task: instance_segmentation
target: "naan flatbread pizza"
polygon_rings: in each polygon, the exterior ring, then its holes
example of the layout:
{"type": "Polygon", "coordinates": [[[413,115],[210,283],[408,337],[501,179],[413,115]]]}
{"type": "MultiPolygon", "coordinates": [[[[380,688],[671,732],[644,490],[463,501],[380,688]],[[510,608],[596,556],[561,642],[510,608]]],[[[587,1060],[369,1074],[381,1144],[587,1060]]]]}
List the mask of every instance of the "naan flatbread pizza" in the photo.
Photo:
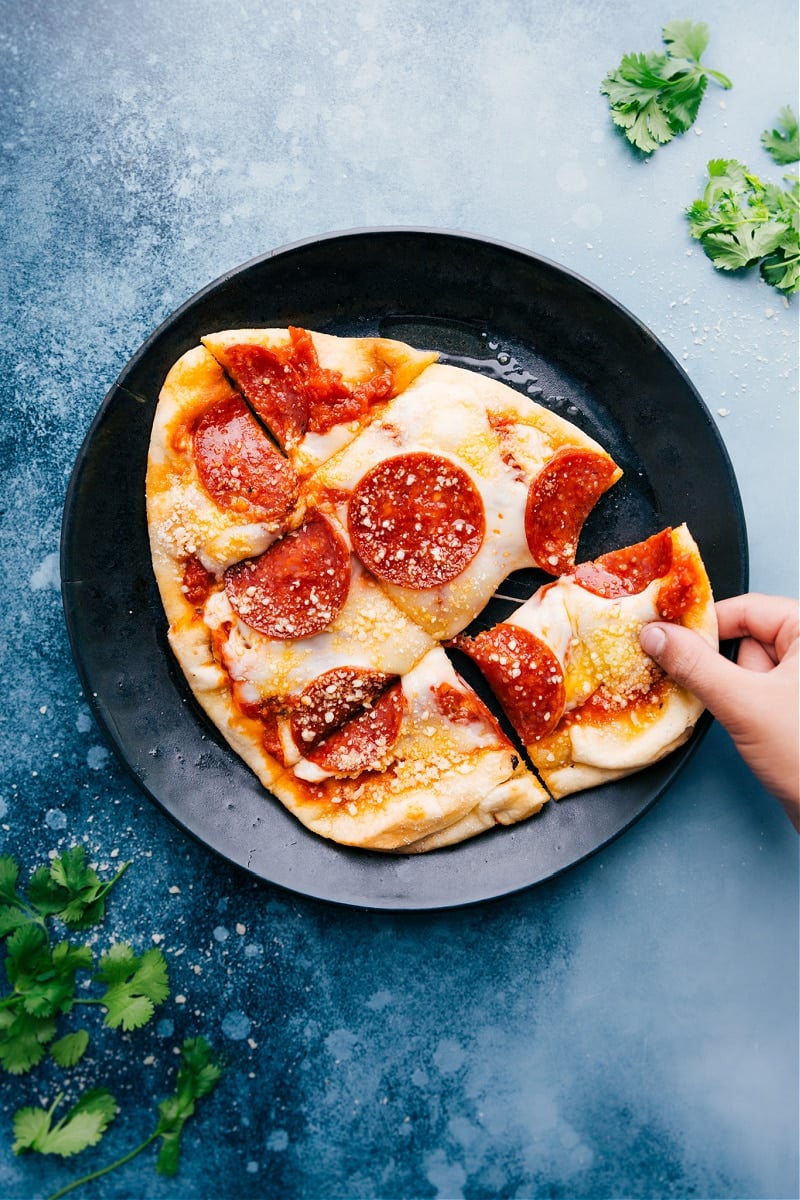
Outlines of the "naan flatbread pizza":
{"type": "Polygon", "coordinates": [[[587,565],[575,561],[585,518],[622,473],[605,449],[580,429],[500,382],[438,361],[438,356],[385,338],[342,338],[293,328],[232,330],[210,334],[174,363],[154,413],[145,493],[153,566],[169,625],[169,642],[195,697],[215,726],[271,793],[312,831],[343,844],[385,851],[424,852],[533,815],[549,800],[647,766],[689,736],[700,710],[697,700],[675,689],[638,648],[638,628],[655,616],[689,624],[716,638],[711,591],[696,547],[685,529],[662,532],[640,546],[612,552],[587,565]],[[556,577],[507,621],[472,639],[462,634],[512,571],[534,566],[556,577]],[[455,668],[450,645],[478,662],[518,736],[515,742],[455,668]]]}

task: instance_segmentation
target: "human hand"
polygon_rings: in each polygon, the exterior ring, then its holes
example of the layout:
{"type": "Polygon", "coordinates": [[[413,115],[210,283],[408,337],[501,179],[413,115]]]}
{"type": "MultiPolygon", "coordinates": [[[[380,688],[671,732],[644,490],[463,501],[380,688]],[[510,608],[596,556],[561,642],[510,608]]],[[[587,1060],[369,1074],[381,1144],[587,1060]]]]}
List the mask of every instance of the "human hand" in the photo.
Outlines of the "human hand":
{"type": "Polygon", "coordinates": [[[752,593],[717,602],[716,608],[720,640],[741,638],[736,665],[713,650],[699,635],[676,624],[655,622],[643,627],[640,637],[642,647],[670,677],[696,695],[729,732],[740,754],[765,787],[780,800],[794,826],[800,831],[800,721],[798,713],[800,649],[800,625],[797,600],[752,593]]]}

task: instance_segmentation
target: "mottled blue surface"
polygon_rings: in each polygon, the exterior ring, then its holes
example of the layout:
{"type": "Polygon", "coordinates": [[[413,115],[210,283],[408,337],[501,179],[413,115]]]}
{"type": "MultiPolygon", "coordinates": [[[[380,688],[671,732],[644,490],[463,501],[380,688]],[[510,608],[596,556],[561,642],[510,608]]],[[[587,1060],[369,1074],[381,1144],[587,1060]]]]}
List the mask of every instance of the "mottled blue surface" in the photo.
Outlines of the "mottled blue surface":
{"type": "Polygon", "coordinates": [[[223,271],[274,247],[331,230],[373,225],[415,225],[472,231],[541,252],[584,275],[639,315],[678,357],[717,418],[740,482],[750,535],[753,588],[797,594],[797,308],[756,279],[718,275],[688,239],[682,208],[698,193],[709,157],[739,157],[769,179],[780,175],[758,144],[782,105],[797,101],[797,9],[790,1],[707,0],[688,14],[648,2],[283,2],[34,1],[1,7],[3,201],[0,231],[4,613],[0,847],[30,866],[79,841],[105,874],[130,858],[100,936],[161,945],[169,961],[173,993],[150,1026],[126,1036],[98,1030],[88,1057],[67,1077],[70,1097],[88,1084],[110,1083],[124,1109],[100,1146],[69,1162],[11,1154],[11,1115],[18,1106],[52,1099],[64,1075],[49,1067],[3,1083],[0,1107],[0,1196],[36,1198],[128,1149],[151,1128],[152,1103],[171,1087],[175,1045],[187,1034],[206,1033],[230,1064],[223,1082],[187,1132],[179,1179],[157,1177],[150,1154],[79,1194],[97,1197],[352,1197],[797,1198],[798,842],[779,809],[741,766],[725,734],[715,727],[667,796],[621,840],[556,881],[491,905],[429,916],[373,914],[325,906],[253,881],[185,838],[144,799],[104,746],[72,666],[59,597],[58,550],[61,510],[72,464],[95,411],[132,352],[176,306],[223,271]],[[663,22],[683,14],[707,21],[713,33],[706,60],[732,76],[732,92],[710,88],[695,129],[643,164],[614,132],[597,84],[624,51],[657,48],[663,22]]]}

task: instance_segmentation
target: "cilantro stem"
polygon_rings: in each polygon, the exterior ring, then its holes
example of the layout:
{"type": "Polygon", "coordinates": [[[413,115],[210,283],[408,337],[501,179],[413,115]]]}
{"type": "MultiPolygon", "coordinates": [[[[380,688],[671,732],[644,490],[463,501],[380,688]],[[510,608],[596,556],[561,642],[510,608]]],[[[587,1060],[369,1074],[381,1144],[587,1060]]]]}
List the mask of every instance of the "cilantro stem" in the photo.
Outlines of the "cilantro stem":
{"type": "Polygon", "coordinates": [[[98,893],[97,898],[99,900],[104,898],[125,872],[132,863],[129,861],[123,863],[113,878],[104,885],[98,893]]]}
{"type": "Polygon", "coordinates": [[[161,1135],[157,1129],[140,1144],[125,1155],[105,1166],[83,1176],[73,1181],[51,1195],[47,1200],[57,1200],[81,1186],[103,1176],[120,1167],[124,1166],[147,1148],[161,1135]]]}

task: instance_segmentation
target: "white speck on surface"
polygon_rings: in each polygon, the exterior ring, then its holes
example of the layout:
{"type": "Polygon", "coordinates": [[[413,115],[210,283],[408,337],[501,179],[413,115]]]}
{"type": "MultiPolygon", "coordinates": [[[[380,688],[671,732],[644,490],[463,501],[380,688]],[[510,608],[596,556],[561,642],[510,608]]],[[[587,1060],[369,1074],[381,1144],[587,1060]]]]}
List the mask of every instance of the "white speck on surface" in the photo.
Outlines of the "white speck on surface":
{"type": "Polygon", "coordinates": [[[439,1149],[430,1154],[425,1161],[425,1171],[427,1179],[436,1189],[436,1197],[442,1200],[463,1200],[463,1187],[467,1180],[467,1174],[462,1164],[458,1162],[449,1162],[444,1150],[439,1149]]]}
{"type": "Polygon", "coordinates": [[[434,1063],[441,1074],[451,1074],[456,1072],[463,1064],[465,1060],[465,1053],[461,1044],[454,1040],[445,1038],[440,1041],[433,1056],[434,1063]]]}
{"type": "Polygon", "coordinates": [[[223,942],[227,940],[229,936],[229,930],[224,926],[220,925],[214,928],[213,935],[217,942],[223,942]]]}
{"type": "Polygon", "coordinates": [[[325,1039],[326,1048],[338,1062],[349,1060],[358,1041],[356,1035],[346,1028],[341,1028],[331,1032],[325,1039]]]}
{"type": "Polygon", "coordinates": [[[49,589],[60,591],[59,551],[54,551],[47,555],[32,573],[30,579],[30,586],[33,591],[39,591],[49,589]]]}
{"type": "Polygon", "coordinates": [[[226,1014],[221,1024],[222,1030],[226,1037],[236,1041],[244,1040],[248,1037],[251,1027],[251,1022],[249,1017],[241,1011],[235,1010],[226,1014]]]}
{"type": "Polygon", "coordinates": [[[45,823],[50,829],[57,830],[66,828],[67,824],[67,817],[63,810],[51,808],[47,812],[45,816],[45,823]]]}
{"type": "Polygon", "coordinates": [[[281,1152],[287,1149],[289,1142],[289,1137],[287,1131],[283,1129],[273,1129],[266,1138],[265,1145],[268,1151],[281,1152]]]}
{"type": "Polygon", "coordinates": [[[91,770],[102,770],[107,764],[109,757],[109,752],[105,747],[98,745],[90,747],[87,753],[87,764],[91,770]]]}

